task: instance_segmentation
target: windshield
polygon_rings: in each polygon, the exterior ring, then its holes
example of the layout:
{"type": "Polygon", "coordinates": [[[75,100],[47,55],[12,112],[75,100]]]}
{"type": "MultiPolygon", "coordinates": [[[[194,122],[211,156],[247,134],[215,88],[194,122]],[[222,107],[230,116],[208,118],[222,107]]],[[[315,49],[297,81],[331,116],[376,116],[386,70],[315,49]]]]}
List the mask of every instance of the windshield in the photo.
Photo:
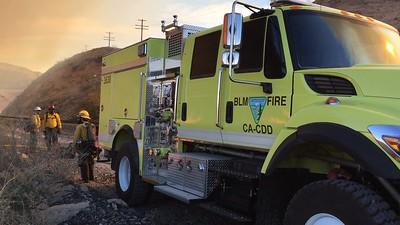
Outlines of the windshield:
{"type": "Polygon", "coordinates": [[[357,64],[400,64],[400,38],[398,33],[389,27],[379,24],[359,20],[337,15],[307,10],[294,10],[285,12],[285,20],[287,29],[290,48],[295,69],[323,68],[344,67],[350,67],[357,64]]]}

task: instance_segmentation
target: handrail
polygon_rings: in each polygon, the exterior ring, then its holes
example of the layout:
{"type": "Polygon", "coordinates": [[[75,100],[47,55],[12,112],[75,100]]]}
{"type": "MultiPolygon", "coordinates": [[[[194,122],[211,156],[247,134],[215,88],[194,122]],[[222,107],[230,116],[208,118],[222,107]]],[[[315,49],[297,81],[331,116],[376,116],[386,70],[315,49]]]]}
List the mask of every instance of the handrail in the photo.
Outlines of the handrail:
{"type": "Polygon", "coordinates": [[[178,99],[179,84],[180,82],[180,75],[177,75],[176,78],[175,88],[174,103],[174,113],[173,111],[174,116],[174,120],[175,122],[177,121],[178,99]]]}
{"type": "Polygon", "coordinates": [[[143,92],[142,94],[143,90],[143,80],[146,75],[144,72],[141,72],[140,75],[140,80],[139,97],[139,103],[138,112],[138,116],[140,123],[142,120],[142,105],[143,103],[142,98],[143,92]]]}
{"type": "Polygon", "coordinates": [[[217,93],[216,110],[216,126],[222,129],[224,129],[223,128],[220,123],[220,102],[221,94],[222,76],[223,68],[221,68],[219,69],[218,80],[217,93]]]}

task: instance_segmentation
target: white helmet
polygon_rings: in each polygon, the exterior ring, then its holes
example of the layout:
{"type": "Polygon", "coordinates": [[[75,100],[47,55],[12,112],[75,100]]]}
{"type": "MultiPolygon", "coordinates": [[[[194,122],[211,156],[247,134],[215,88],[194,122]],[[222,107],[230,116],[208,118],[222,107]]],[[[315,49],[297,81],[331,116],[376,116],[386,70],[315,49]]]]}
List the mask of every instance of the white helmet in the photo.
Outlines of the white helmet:
{"type": "Polygon", "coordinates": [[[42,110],[41,107],[38,106],[34,108],[34,111],[41,111],[42,110]]]}

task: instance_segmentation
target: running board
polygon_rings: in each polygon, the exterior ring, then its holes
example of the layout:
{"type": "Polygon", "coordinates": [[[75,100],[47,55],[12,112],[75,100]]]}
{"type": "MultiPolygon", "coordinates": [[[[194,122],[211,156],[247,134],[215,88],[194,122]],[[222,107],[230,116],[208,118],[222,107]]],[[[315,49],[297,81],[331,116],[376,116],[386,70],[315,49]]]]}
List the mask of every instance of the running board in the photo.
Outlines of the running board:
{"type": "Polygon", "coordinates": [[[225,207],[219,206],[215,203],[211,202],[205,202],[207,203],[202,203],[195,205],[201,208],[206,210],[223,217],[232,219],[233,220],[237,222],[248,224],[252,223],[254,222],[252,218],[246,215],[238,213],[232,210],[224,208],[225,207]]]}
{"type": "Polygon", "coordinates": [[[203,198],[189,193],[175,188],[167,185],[157,185],[159,186],[154,186],[154,190],[155,190],[168,196],[183,202],[187,204],[191,203],[192,201],[199,200],[203,199],[203,198]]]}

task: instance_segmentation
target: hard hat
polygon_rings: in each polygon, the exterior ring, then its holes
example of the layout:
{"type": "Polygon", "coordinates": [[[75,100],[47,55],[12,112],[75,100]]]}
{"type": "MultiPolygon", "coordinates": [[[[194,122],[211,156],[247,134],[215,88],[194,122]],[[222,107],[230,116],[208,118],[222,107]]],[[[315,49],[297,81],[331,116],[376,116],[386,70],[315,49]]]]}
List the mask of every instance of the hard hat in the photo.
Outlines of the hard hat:
{"type": "Polygon", "coordinates": [[[41,107],[38,106],[34,108],[34,111],[41,111],[42,110],[41,107]]]}
{"type": "Polygon", "coordinates": [[[79,113],[79,117],[86,119],[91,119],[90,116],[89,112],[85,110],[81,110],[79,113]]]}
{"type": "Polygon", "coordinates": [[[48,107],[48,110],[55,110],[55,107],[56,106],[52,105],[48,107]]]}

